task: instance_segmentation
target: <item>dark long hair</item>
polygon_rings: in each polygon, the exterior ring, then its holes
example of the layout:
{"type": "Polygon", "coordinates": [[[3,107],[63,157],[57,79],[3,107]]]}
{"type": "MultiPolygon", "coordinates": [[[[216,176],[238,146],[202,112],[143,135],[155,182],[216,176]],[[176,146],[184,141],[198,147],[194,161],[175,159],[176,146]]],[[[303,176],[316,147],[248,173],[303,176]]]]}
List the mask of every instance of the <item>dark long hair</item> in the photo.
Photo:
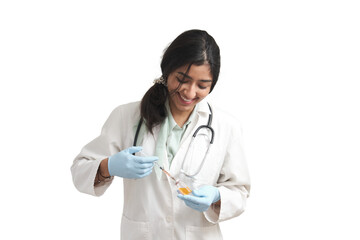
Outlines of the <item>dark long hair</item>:
{"type": "MultiPolygon", "coordinates": [[[[210,89],[210,93],[212,91],[217,82],[220,70],[220,50],[213,37],[203,30],[188,30],[179,35],[169,46],[164,52],[161,64],[162,76],[166,82],[169,75],[178,68],[184,66],[188,65],[188,72],[192,64],[193,65],[198,65],[209,64],[212,77],[212,84],[210,89]]],[[[165,106],[165,102],[169,94],[167,87],[163,84],[155,83],[145,94],[141,102],[141,118],[144,120],[148,130],[152,133],[153,127],[161,123],[167,115],[165,106]]]]}

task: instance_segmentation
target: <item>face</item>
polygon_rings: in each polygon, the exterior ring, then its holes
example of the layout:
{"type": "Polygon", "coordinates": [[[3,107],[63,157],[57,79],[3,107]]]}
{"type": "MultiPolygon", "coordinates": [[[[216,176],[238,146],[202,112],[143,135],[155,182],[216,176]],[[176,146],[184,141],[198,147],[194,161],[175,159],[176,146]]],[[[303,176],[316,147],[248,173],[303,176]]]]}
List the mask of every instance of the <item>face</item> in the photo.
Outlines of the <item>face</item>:
{"type": "Polygon", "coordinates": [[[209,94],[212,83],[212,75],[208,64],[198,66],[192,65],[188,73],[186,73],[188,66],[184,66],[177,69],[168,76],[167,84],[170,95],[169,99],[169,103],[173,117],[177,116],[188,117],[196,105],[209,94]]]}

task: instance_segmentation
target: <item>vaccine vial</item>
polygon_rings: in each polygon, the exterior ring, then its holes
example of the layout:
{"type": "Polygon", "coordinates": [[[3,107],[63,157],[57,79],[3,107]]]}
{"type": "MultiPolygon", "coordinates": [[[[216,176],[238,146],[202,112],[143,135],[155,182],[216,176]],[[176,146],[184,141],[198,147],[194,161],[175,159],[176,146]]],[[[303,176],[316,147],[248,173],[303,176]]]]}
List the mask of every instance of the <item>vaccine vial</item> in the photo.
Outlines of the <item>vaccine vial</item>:
{"type": "Polygon", "coordinates": [[[191,193],[193,191],[190,188],[185,185],[182,181],[178,180],[175,183],[176,187],[177,185],[178,192],[184,195],[187,195],[191,193]]]}

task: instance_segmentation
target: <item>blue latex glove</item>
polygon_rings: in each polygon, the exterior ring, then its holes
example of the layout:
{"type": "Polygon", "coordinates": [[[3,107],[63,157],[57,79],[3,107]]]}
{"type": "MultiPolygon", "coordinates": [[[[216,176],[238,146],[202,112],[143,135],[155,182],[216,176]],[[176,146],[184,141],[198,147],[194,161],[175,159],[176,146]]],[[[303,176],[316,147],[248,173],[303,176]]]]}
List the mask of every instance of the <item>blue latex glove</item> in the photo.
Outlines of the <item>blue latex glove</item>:
{"type": "Polygon", "coordinates": [[[191,194],[187,195],[178,194],[178,197],[184,201],[186,205],[198,211],[202,212],[207,211],[211,204],[216,202],[220,200],[220,194],[219,190],[215,187],[207,185],[208,186],[204,186],[197,190],[192,190],[192,196],[191,194]]]}
{"type": "Polygon", "coordinates": [[[154,161],[158,161],[158,157],[154,156],[145,157],[135,156],[131,154],[141,151],[143,147],[131,147],[115,154],[108,159],[108,166],[109,172],[111,176],[115,176],[132,179],[143,178],[151,173],[154,165],[154,161]]]}

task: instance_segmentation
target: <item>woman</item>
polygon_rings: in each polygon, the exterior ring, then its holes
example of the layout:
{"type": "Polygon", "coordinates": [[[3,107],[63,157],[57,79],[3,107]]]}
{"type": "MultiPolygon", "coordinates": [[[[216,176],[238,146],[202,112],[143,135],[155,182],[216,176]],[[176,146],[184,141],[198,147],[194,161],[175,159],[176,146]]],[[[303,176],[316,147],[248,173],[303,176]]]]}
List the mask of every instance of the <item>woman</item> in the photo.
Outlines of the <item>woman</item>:
{"type": "Polygon", "coordinates": [[[215,41],[207,32],[199,30],[191,30],[183,33],[176,38],[165,51],[161,64],[162,75],[147,92],[141,101],[120,106],[113,111],[103,127],[101,135],[85,146],[75,159],[71,168],[74,184],[79,191],[97,196],[101,196],[110,185],[115,176],[123,178],[124,186],[124,204],[121,228],[121,239],[222,239],[219,222],[238,216],[244,211],[250,188],[250,182],[241,142],[241,131],[238,121],[229,115],[213,107],[204,100],[217,84],[220,68],[220,51],[215,41]],[[191,194],[179,191],[179,184],[173,178],[190,188],[191,194]],[[161,172],[159,166],[168,171],[172,178],[161,172]],[[196,131],[196,138],[192,137],[196,131]]]}

